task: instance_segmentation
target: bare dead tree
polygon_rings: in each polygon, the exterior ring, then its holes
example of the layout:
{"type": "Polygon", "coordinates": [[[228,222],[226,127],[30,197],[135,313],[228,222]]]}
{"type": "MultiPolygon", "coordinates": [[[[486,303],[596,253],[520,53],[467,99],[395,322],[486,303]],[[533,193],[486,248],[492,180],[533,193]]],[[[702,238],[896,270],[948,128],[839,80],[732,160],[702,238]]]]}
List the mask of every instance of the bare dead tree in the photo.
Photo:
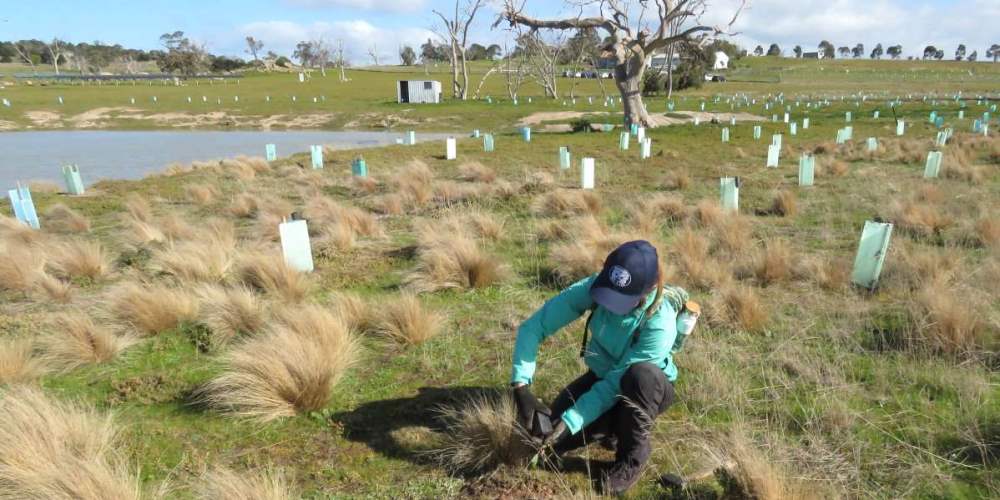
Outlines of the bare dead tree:
{"type": "Polygon", "coordinates": [[[321,37],[312,41],[315,61],[318,66],[319,66],[322,76],[326,78],[326,72],[325,70],[331,59],[331,54],[332,50],[329,44],[321,37]]]}
{"type": "Polygon", "coordinates": [[[379,65],[379,59],[377,45],[378,44],[374,43],[368,48],[368,55],[372,58],[374,67],[379,65]]]}
{"type": "Polygon", "coordinates": [[[31,57],[30,50],[18,43],[12,44],[14,49],[18,55],[24,62],[30,66],[33,74],[37,74],[37,70],[33,60],[31,57]]]}
{"type": "Polygon", "coordinates": [[[727,33],[744,8],[747,0],[734,0],[738,6],[728,24],[724,27],[704,25],[701,20],[707,9],[707,0],[586,0],[572,4],[581,7],[596,6],[600,12],[598,16],[550,20],[537,19],[522,13],[525,0],[504,0],[503,10],[494,26],[504,21],[508,22],[511,28],[520,26],[535,30],[576,30],[586,28],[602,29],[612,38],[607,48],[615,59],[614,77],[624,105],[624,118],[626,126],[634,123],[646,126],[654,126],[642,101],[641,88],[646,62],[655,52],[666,49],[674,43],[690,39],[700,34],[718,35],[727,33]],[[689,20],[674,33],[671,29],[671,23],[678,19],[689,20]]]}
{"type": "Polygon", "coordinates": [[[504,66],[503,70],[508,96],[513,100],[517,99],[520,88],[528,77],[527,66],[527,58],[524,51],[515,51],[515,53],[509,53],[505,44],[503,53],[508,54],[503,60],[504,66]]]}
{"type": "Polygon", "coordinates": [[[346,60],[344,54],[344,43],[343,39],[338,39],[338,44],[336,52],[336,56],[334,62],[336,66],[340,68],[340,82],[344,82],[348,81],[346,74],[346,60]]]}
{"type": "Polygon", "coordinates": [[[62,55],[62,46],[63,42],[57,38],[53,38],[51,42],[45,45],[50,55],[51,61],[56,75],[60,75],[59,60],[62,55]]]}
{"type": "Polygon", "coordinates": [[[260,64],[259,53],[263,48],[264,45],[262,41],[256,39],[252,36],[247,36],[245,39],[247,46],[246,52],[251,55],[255,63],[260,64]]]}
{"type": "Polygon", "coordinates": [[[527,53],[528,67],[537,84],[543,88],[546,96],[555,99],[559,98],[557,82],[559,61],[564,45],[562,36],[550,44],[543,40],[537,31],[531,31],[521,37],[523,48],[527,53]]]}
{"type": "Polygon", "coordinates": [[[466,49],[469,29],[473,22],[477,13],[484,4],[484,0],[456,0],[453,14],[450,18],[436,10],[432,10],[442,21],[444,28],[444,34],[435,32],[450,46],[449,56],[452,72],[452,80],[453,98],[457,99],[466,100],[468,96],[469,76],[466,58],[466,49]]]}

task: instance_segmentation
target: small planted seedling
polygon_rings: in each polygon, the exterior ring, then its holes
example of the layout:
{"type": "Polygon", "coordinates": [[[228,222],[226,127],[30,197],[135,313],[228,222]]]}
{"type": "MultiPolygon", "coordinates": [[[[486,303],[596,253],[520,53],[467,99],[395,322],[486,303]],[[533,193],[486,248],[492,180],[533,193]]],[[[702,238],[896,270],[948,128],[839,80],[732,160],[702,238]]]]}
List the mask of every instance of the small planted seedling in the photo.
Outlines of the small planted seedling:
{"type": "Polygon", "coordinates": [[[811,154],[805,154],[800,158],[799,167],[799,185],[803,187],[814,186],[815,157],[811,154]]]}
{"type": "Polygon", "coordinates": [[[311,165],[313,169],[323,169],[324,165],[323,150],[322,146],[318,145],[313,145],[310,147],[311,157],[311,165]]]}
{"type": "Polygon", "coordinates": [[[586,157],[581,160],[581,189],[594,189],[595,185],[595,159],[586,157]]]}
{"type": "Polygon", "coordinates": [[[724,177],[720,179],[720,204],[723,209],[732,212],[738,212],[739,208],[739,193],[740,181],[739,177],[724,177]]]}
{"type": "Polygon", "coordinates": [[[271,161],[275,161],[277,158],[277,152],[275,144],[267,144],[265,147],[266,160],[270,162],[271,161]]]}
{"type": "Polygon", "coordinates": [[[314,267],[308,230],[307,220],[293,220],[284,222],[279,225],[279,231],[281,242],[283,255],[286,263],[290,268],[300,272],[312,272],[314,267]]]}
{"type": "Polygon", "coordinates": [[[64,178],[68,193],[75,196],[83,195],[85,191],[82,181],[79,169],[76,165],[68,165],[63,167],[62,168],[62,173],[64,178]]]}

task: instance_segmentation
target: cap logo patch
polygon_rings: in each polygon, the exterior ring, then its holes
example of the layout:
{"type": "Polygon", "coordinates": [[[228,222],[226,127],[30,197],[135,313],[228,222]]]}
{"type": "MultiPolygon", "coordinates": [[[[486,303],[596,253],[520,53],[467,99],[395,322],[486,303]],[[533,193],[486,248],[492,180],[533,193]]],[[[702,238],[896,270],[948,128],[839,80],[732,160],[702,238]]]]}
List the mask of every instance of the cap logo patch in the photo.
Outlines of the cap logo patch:
{"type": "Polygon", "coordinates": [[[617,288],[625,288],[629,286],[631,282],[631,275],[628,270],[620,266],[614,265],[610,272],[610,280],[617,288]]]}

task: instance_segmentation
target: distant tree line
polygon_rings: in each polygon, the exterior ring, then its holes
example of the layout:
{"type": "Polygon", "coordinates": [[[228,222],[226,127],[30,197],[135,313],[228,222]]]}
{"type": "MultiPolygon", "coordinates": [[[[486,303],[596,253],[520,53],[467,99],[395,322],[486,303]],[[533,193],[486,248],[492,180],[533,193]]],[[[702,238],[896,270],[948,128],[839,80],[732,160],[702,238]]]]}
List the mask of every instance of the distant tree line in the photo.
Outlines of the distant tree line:
{"type": "Polygon", "coordinates": [[[201,46],[184,36],[184,32],[178,31],[160,36],[163,49],[147,50],[125,48],[119,44],[106,44],[99,41],[75,43],[63,41],[57,38],[50,41],[36,40],[0,41],[0,63],[22,63],[28,65],[34,73],[51,67],[51,71],[58,74],[68,69],[83,74],[97,74],[106,72],[113,66],[119,71],[127,73],[139,73],[142,63],[154,62],[160,71],[187,75],[203,72],[226,72],[245,68],[248,64],[242,59],[210,54],[201,46]]]}
{"type": "MultiPolygon", "coordinates": [[[[859,43],[852,47],[848,46],[835,47],[831,42],[824,40],[817,45],[817,52],[822,54],[822,58],[833,59],[837,57],[859,59],[863,58],[867,55],[871,59],[881,59],[885,54],[894,60],[902,58],[903,46],[896,44],[884,49],[882,44],[878,43],[870,52],[866,52],[865,44],[859,43]]],[[[778,44],[772,43],[766,51],[763,46],[757,44],[752,53],[756,56],[783,56],[783,51],[778,44]]],[[[972,62],[978,60],[978,50],[967,54],[967,48],[965,44],[960,44],[956,49],[954,56],[955,61],[966,60],[972,62]]],[[[929,44],[924,50],[921,57],[925,60],[943,60],[946,55],[945,51],[929,44]]],[[[992,44],[985,53],[987,58],[996,62],[1000,61],[1000,44],[992,44]]],[[[792,51],[795,58],[803,58],[805,53],[801,45],[796,45],[792,51]]]]}

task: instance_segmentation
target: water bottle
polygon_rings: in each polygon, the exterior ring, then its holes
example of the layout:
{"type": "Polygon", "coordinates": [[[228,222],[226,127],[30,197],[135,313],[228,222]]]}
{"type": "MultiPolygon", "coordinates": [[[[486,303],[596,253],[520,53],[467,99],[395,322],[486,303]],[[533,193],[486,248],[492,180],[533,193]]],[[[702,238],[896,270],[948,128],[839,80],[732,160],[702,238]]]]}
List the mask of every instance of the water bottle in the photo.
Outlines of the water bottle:
{"type": "Polygon", "coordinates": [[[682,348],[688,336],[692,334],[694,329],[701,314],[700,305],[692,301],[687,301],[682,310],[678,315],[676,325],[677,335],[671,352],[679,352],[682,348]]]}

